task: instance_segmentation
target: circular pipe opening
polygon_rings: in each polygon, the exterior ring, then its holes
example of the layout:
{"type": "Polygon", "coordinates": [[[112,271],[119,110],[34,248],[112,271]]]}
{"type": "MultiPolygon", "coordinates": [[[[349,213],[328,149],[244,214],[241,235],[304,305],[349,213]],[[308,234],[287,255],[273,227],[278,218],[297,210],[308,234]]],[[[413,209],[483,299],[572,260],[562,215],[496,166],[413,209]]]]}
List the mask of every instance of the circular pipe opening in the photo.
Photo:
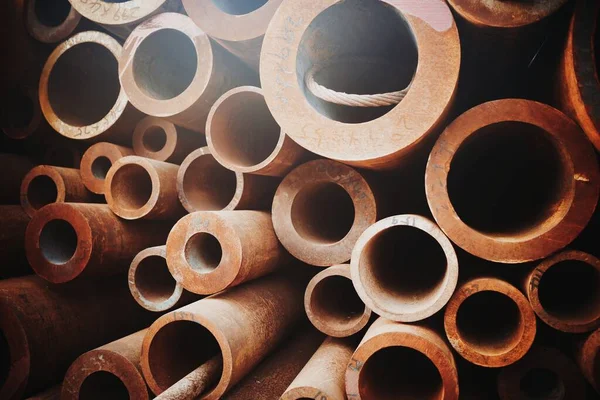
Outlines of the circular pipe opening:
{"type": "Polygon", "coordinates": [[[143,134],[142,142],[147,151],[152,152],[158,152],[163,149],[167,142],[167,135],[165,131],[162,127],[158,126],[152,126],[147,129],[143,134]]]}
{"type": "Polygon", "coordinates": [[[31,180],[27,189],[27,200],[33,209],[37,210],[46,205],[56,202],[58,198],[58,189],[56,183],[49,177],[45,175],[38,175],[31,180]]]}
{"type": "MultiPolygon", "coordinates": [[[[221,354],[220,348],[216,339],[209,330],[199,324],[188,321],[174,321],[161,328],[152,339],[148,352],[148,362],[151,373],[156,383],[161,389],[165,390],[213,357],[221,354]]],[[[213,387],[219,382],[217,378],[213,387]]],[[[212,388],[205,390],[209,392],[212,388]]]]}
{"type": "Polygon", "coordinates": [[[114,55],[102,44],[86,42],[75,45],[63,53],[58,59],[53,67],[48,79],[48,96],[49,102],[55,114],[63,121],[73,126],[86,126],[94,124],[103,119],[111,110],[118,98],[121,88],[118,75],[118,62],[114,55]]]}
{"type": "Polygon", "coordinates": [[[220,264],[223,254],[222,248],[217,238],[211,234],[204,232],[193,235],[187,242],[185,248],[185,256],[186,260],[193,270],[199,273],[209,273],[215,270],[220,264]]]}
{"type": "Polygon", "coordinates": [[[4,333],[0,329],[0,387],[3,387],[8,378],[10,372],[11,366],[11,356],[10,347],[4,333]]]}
{"type": "Polygon", "coordinates": [[[133,58],[133,75],[137,86],[148,96],[158,100],[168,100],[176,97],[185,91],[192,82],[198,66],[198,60],[194,44],[186,34],[174,29],[161,29],[147,36],[139,46],[136,51],[133,58]]]}
{"type": "Polygon", "coordinates": [[[361,319],[365,309],[364,305],[356,292],[350,279],[340,276],[333,275],[323,279],[314,287],[311,300],[311,308],[313,313],[320,319],[326,320],[328,324],[333,325],[340,329],[346,326],[355,324],[361,319]]]}
{"type": "Polygon", "coordinates": [[[66,264],[74,255],[77,249],[78,241],[77,233],[70,223],[64,220],[55,219],[48,222],[41,230],[39,238],[39,247],[44,258],[51,264],[60,265],[66,264]]]}
{"type": "Polygon", "coordinates": [[[183,178],[183,191],[187,200],[193,209],[197,211],[216,211],[224,209],[232,200],[236,192],[237,184],[236,173],[225,168],[215,160],[213,156],[209,155],[202,155],[191,162],[185,171],[183,178]]]}
{"type": "Polygon", "coordinates": [[[112,165],[110,159],[104,156],[100,156],[93,161],[91,165],[91,171],[94,177],[98,179],[104,180],[108,172],[112,165]]]}
{"type": "Polygon", "coordinates": [[[548,314],[563,321],[582,324],[594,321],[600,316],[600,272],[593,266],[585,262],[577,260],[567,260],[555,264],[548,268],[539,281],[538,290],[538,297],[541,305],[548,314]]]}
{"type": "Polygon", "coordinates": [[[79,392],[79,400],[103,400],[107,399],[122,400],[129,400],[130,398],[128,390],[124,383],[116,376],[112,373],[105,371],[98,371],[87,376],[81,385],[79,392]]]}
{"type": "Polygon", "coordinates": [[[291,220],[295,230],[303,239],[321,244],[331,244],[341,241],[348,233],[353,225],[355,217],[355,211],[352,199],[344,188],[333,182],[321,182],[305,186],[299,191],[293,200],[291,211],[291,220]]]}
{"type": "Polygon", "coordinates": [[[394,106],[380,107],[352,107],[326,102],[316,97],[305,87],[305,77],[316,64],[321,70],[314,70],[315,81],[325,87],[340,92],[355,94],[376,94],[392,92],[404,89],[410,84],[415,74],[418,62],[418,53],[416,40],[408,24],[402,15],[391,5],[378,1],[348,0],[336,4],[328,8],[317,16],[308,27],[300,42],[296,67],[297,78],[307,100],[317,111],[326,117],[340,122],[351,123],[362,123],[381,117],[391,110],[394,106]]]}
{"type": "Polygon", "coordinates": [[[558,399],[565,399],[565,389],[563,381],[560,378],[555,372],[544,368],[533,368],[526,373],[520,380],[520,391],[525,398],[531,400],[558,399]]]}
{"type": "Polygon", "coordinates": [[[441,375],[433,362],[422,353],[412,348],[397,346],[380,349],[367,360],[362,369],[359,376],[359,389],[361,397],[365,399],[390,400],[396,400],[400,398],[427,400],[437,400],[443,398],[443,383],[441,375]]]}
{"type": "Polygon", "coordinates": [[[213,3],[222,11],[228,14],[233,15],[243,15],[248,14],[260,8],[268,2],[268,0],[246,0],[242,1],[238,0],[212,0],[213,3]]]}
{"type": "Polygon", "coordinates": [[[147,204],[152,194],[152,180],[147,170],[138,164],[125,164],[118,168],[114,173],[111,184],[111,192],[113,200],[117,206],[125,210],[132,211],[139,210],[147,204]]]}
{"type": "Polygon", "coordinates": [[[255,166],[266,160],[274,151],[280,139],[281,129],[272,116],[262,94],[253,92],[239,92],[227,98],[216,109],[211,120],[211,141],[215,152],[229,164],[242,168],[255,166]]]}
{"type": "Polygon", "coordinates": [[[54,27],[61,25],[67,18],[71,10],[71,3],[67,0],[48,1],[46,0],[34,0],[34,12],[39,22],[45,26],[54,27]]]}
{"type": "Polygon", "coordinates": [[[573,181],[572,177],[567,179],[560,153],[549,134],[536,126],[519,122],[501,122],[481,129],[468,138],[458,150],[453,158],[448,176],[448,194],[457,214],[465,224],[478,231],[491,236],[516,235],[526,235],[543,224],[553,224],[561,218],[556,214],[564,200],[568,182],[573,181]]]}
{"type": "Polygon", "coordinates": [[[150,256],[143,259],[138,265],[134,275],[135,285],[141,295],[148,301],[158,303],[168,300],[172,296],[175,291],[177,283],[169,271],[166,261],[163,257],[157,256],[150,256]]]}
{"type": "Polygon", "coordinates": [[[465,299],[458,309],[456,320],[457,330],[463,340],[481,354],[492,355],[497,355],[505,353],[515,347],[521,338],[523,329],[521,321],[521,313],[516,303],[509,297],[501,293],[492,291],[477,292],[465,299]]]}

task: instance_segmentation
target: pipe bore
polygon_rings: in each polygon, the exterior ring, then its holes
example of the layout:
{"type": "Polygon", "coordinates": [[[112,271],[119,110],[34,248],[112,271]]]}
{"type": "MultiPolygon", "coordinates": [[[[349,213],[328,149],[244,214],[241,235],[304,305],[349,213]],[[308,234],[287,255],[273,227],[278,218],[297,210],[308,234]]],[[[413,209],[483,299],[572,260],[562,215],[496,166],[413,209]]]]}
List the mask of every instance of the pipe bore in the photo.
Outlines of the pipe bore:
{"type": "Polygon", "coordinates": [[[48,204],[53,203],[58,201],[58,191],[56,183],[49,176],[39,175],[32,179],[27,190],[27,200],[32,208],[36,210],[48,204]]]}
{"type": "Polygon", "coordinates": [[[71,6],[68,0],[64,0],[56,1],[51,3],[43,0],[33,0],[29,2],[30,6],[33,5],[35,15],[41,24],[51,27],[55,27],[60,25],[65,21],[71,10],[71,6]]]}
{"type": "Polygon", "coordinates": [[[98,179],[103,180],[105,179],[109,169],[113,165],[110,159],[104,156],[100,156],[93,161],[91,167],[91,171],[93,176],[98,179]]]}
{"type": "Polygon", "coordinates": [[[153,190],[153,184],[151,176],[145,168],[137,164],[126,164],[116,170],[111,182],[110,191],[115,201],[115,206],[127,211],[137,211],[144,207],[150,200],[153,190]]]}
{"type": "Polygon", "coordinates": [[[79,400],[99,400],[108,398],[118,400],[129,400],[130,396],[126,386],[124,384],[118,377],[111,373],[106,371],[98,371],[91,374],[83,381],[79,393],[79,400]]]}
{"type": "Polygon", "coordinates": [[[57,219],[49,222],[42,228],[39,238],[39,244],[40,250],[45,259],[50,263],[59,265],[66,264],[74,255],[77,249],[78,241],[77,233],[71,224],[64,220],[57,219]]]}
{"type": "Polygon", "coordinates": [[[79,13],[73,8],[68,0],[62,0],[51,2],[40,0],[29,0],[26,4],[25,17],[26,26],[30,34],[37,40],[46,43],[56,43],[66,39],[73,33],[79,24],[81,17],[79,13]]]}
{"type": "Polygon", "coordinates": [[[145,132],[142,139],[144,147],[150,152],[158,152],[163,149],[166,144],[167,139],[165,130],[160,127],[152,127],[145,132]]]}
{"type": "Polygon", "coordinates": [[[238,1],[232,0],[212,0],[213,3],[221,10],[229,14],[234,15],[242,15],[250,13],[258,9],[264,5],[269,1],[267,0],[249,0],[242,3],[238,1]]]}
{"type": "Polygon", "coordinates": [[[97,194],[104,194],[105,190],[105,180],[112,165],[121,158],[129,155],[133,155],[133,150],[129,148],[120,146],[111,143],[101,142],[91,146],[86,150],[81,159],[80,168],[81,179],[88,190],[97,194]]]}
{"type": "Polygon", "coordinates": [[[213,272],[219,265],[223,256],[223,250],[217,238],[209,233],[199,233],[192,236],[188,241],[185,247],[185,258],[191,267],[200,274],[213,272]]]}

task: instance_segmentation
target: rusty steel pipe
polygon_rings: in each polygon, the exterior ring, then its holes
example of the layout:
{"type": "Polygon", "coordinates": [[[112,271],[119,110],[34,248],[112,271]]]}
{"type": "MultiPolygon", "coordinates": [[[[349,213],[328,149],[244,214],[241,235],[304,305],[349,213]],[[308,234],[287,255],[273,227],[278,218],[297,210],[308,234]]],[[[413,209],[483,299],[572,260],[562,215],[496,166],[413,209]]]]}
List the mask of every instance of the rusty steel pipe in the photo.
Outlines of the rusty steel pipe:
{"type": "Polygon", "coordinates": [[[80,24],[81,16],[71,5],[68,0],[61,0],[50,2],[43,0],[25,0],[25,25],[30,35],[35,39],[43,43],[55,43],[60,42],[66,39],[74,33],[80,24]]]}
{"type": "Polygon", "coordinates": [[[261,359],[269,353],[302,316],[302,292],[304,282],[280,277],[270,277],[246,284],[204,299],[162,316],[150,327],[142,348],[142,367],[147,383],[155,394],[160,394],[200,365],[215,356],[221,356],[223,367],[218,382],[209,389],[201,398],[205,400],[211,400],[219,398],[257,365],[261,359]]]}
{"type": "Polygon", "coordinates": [[[435,223],[425,217],[407,214],[390,217],[379,221],[365,230],[357,241],[352,253],[351,271],[352,281],[357,293],[365,304],[380,316],[399,322],[414,322],[430,317],[446,305],[456,288],[459,272],[457,256],[451,243],[435,223]]]}
{"type": "Polygon", "coordinates": [[[131,297],[125,281],[121,278],[113,278],[102,281],[101,286],[97,282],[83,283],[77,285],[53,286],[36,276],[31,276],[0,281],[0,326],[2,353],[8,355],[8,360],[2,359],[2,370],[8,372],[0,387],[0,399],[20,399],[25,395],[35,393],[59,381],[72,362],[82,353],[147,326],[151,322],[153,315],[139,307],[131,297]]]}
{"type": "Polygon", "coordinates": [[[105,180],[105,194],[106,200],[111,210],[120,217],[129,220],[143,219],[174,220],[182,216],[186,213],[179,201],[176,187],[177,165],[149,159],[137,156],[126,156],[116,161],[109,170],[105,180]]]}
{"type": "Polygon", "coordinates": [[[91,139],[96,140],[100,139],[124,143],[130,140],[134,126],[142,115],[129,102],[126,94],[119,82],[118,67],[118,60],[122,52],[122,47],[115,39],[104,33],[93,31],[85,31],[77,34],[58,45],[46,61],[39,81],[39,94],[42,111],[46,119],[53,129],[67,138],[82,140],[91,139]]]}
{"type": "Polygon", "coordinates": [[[41,165],[31,169],[23,179],[20,190],[21,205],[27,214],[32,217],[41,208],[49,204],[56,203],[93,203],[102,201],[99,197],[87,190],[82,181],[79,169],[57,167],[46,165],[41,165]]]}
{"type": "Polygon", "coordinates": [[[353,335],[363,329],[368,323],[371,317],[371,310],[362,301],[353,287],[349,264],[328,267],[313,277],[306,288],[304,302],[305,311],[312,324],[320,331],[331,337],[345,337],[353,335]]]}
{"type": "Polygon", "coordinates": [[[497,278],[476,278],[460,285],[447,305],[444,316],[444,326],[446,334],[452,346],[463,358],[476,365],[487,367],[503,367],[514,363],[522,358],[530,348],[536,335],[536,321],[535,314],[526,298],[520,291],[510,284],[497,278]]]}
{"type": "Polygon", "coordinates": [[[68,203],[56,203],[44,207],[35,214],[27,228],[25,240],[25,246],[28,260],[35,272],[45,279],[53,283],[64,283],[79,277],[97,277],[126,272],[131,260],[140,250],[165,243],[170,226],[164,223],[141,221],[126,221],[119,218],[111,212],[107,205],[68,203]]]}
{"type": "Polygon", "coordinates": [[[349,399],[372,400],[395,399],[399,396],[425,400],[459,400],[459,386],[457,368],[450,348],[438,333],[430,329],[417,325],[402,324],[379,318],[370,327],[347,365],[346,374],[346,392],[349,399]]]}
{"type": "Polygon", "coordinates": [[[71,365],[67,371],[62,385],[61,400],[73,400],[116,399],[126,398],[144,400],[149,400],[149,392],[142,374],[140,361],[142,344],[147,328],[87,352],[78,357],[71,365]]]}
{"type": "Polygon", "coordinates": [[[553,348],[534,346],[523,358],[514,364],[500,370],[497,381],[498,393],[501,400],[525,399],[586,399],[586,385],[582,375],[573,361],[558,350],[553,348]]]}
{"type": "Polygon", "coordinates": [[[592,385],[596,392],[600,393],[600,329],[588,335],[579,346],[575,355],[576,357],[576,361],[581,371],[588,382],[592,385]]]}
{"type": "Polygon", "coordinates": [[[284,247],[296,258],[311,265],[328,266],[344,263],[350,259],[352,249],[362,232],[376,221],[380,208],[373,188],[361,173],[348,166],[334,161],[321,159],[308,162],[296,168],[285,177],[277,189],[273,202],[272,211],[273,224],[277,235],[284,247]]]}
{"type": "Polygon", "coordinates": [[[155,400],[193,400],[205,393],[208,388],[216,384],[223,368],[221,356],[215,356],[194,370],[156,397],[155,400]]]}
{"type": "Polygon", "coordinates": [[[121,158],[134,154],[133,149],[105,142],[99,142],[89,147],[85,152],[81,160],[80,169],[81,178],[87,189],[96,194],[105,195],[105,179],[111,166],[121,158]]]}
{"type": "Polygon", "coordinates": [[[30,219],[21,206],[15,205],[0,205],[0,225],[2,228],[0,231],[0,260],[2,260],[2,267],[0,267],[0,279],[17,276],[26,275],[31,273],[25,254],[24,245],[25,232],[30,219]]]}
{"type": "Polygon", "coordinates": [[[211,153],[219,163],[229,169],[237,172],[273,176],[284,176],[296,165],[307,157],[307,152],[287,136],[275,122],[265,102],[262,89],[250,86],[243,86],[231,90],[222,95],[212,107],[207,119],[206,132],[206,138],[211,153]]]}
{"type": "Polygon", "coordinates": [[[435,145],[430,155],[425,176],[427,199],[433,215],[440,227],[455,244],[472,254],[487,260],[504,263],[517,263],[544,258],[569,244],[583,229],[591,218],[597,203],[600,185],[600,172],[593,148],[575,123],[558,110],[543,104],[523,99],[507,99],[482,104],[464,113],[448,126],[435,145]]]}
{"type": "Polygon", "coordinates": [[[0,186],[2,189],[0,192],[0,204],[20,204],[20,188],[23,179],[26,175],[34,166],[34,165],[30,159],[26,157],[12,154],[0,153],[0,164],[6,168],[0,176],[0,186]]]}
{"type": "Polygon", "coordinates": [[[172,275],[184,288],[193,293],[208,295],[269,274],[283,266],[287,259],[287,254],[278,241],[274,231],[269,213],[258,211],[220,211],[218,212],[197,212],[188,215],[179,220],[171,230],[166,243],[167,264],[172,275]]]}
{"type": "Polygon", "coordinates": [[[206,141],[203,135],[177,126],[171,122],[157,117],[148,116],[141,120],[136,126],[133,135],[133,148],[136,155],[157,160],[176,164],[180,164],[193,150],[206,145],[206,141]]]}
{"type": "Polygon", "coordinates": [[[119,75],[124,89],[133,105],[146,114],[167,119],[177,125],[198,132],[203,132],[211,105],[226,91],[234,87],[252,83],[256,80],[250,70],[206,35],[188,16],[174,13],[164,13],[152,17],[140,24],[130,35],[124,45],[124,50],[119,62],[119,75]]]}

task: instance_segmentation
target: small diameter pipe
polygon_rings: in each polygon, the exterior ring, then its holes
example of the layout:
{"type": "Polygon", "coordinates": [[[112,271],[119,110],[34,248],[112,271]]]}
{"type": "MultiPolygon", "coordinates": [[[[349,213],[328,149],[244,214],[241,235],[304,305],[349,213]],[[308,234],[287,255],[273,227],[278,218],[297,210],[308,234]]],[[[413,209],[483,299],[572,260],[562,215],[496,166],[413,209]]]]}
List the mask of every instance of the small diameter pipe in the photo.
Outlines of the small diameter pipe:
{"type": "Polygon", "coordinates": [[[59,0],[50,2],[43,0],[25,0],[25,25],[30,35],[37,40],[44,43],[55,43],[63,41],[76,31],[81,20],[81,16],[75,9],[68,0],[59,0]]]}
{"type": "Polygon", "coordinates": [[[579,367],[585,378],[600,395],[600,329],[588,335],[579,346],[576,353],[576,360],[579,367]]]}
{"type": "Polygon", "coordinates": [[[103,195],[105,192],[105,178],[112,165],[120,159],[126,156],[133,155],[133,149],[105,142],[100,142],[89,147],[85,152],[81,160],[80,170],[81,178],[87,189],[94,193],[103,195]]]}
{"type": "Polygon", "coordinates": [[[202,395],[208,388],[216,383],[221,373],[223,367],[222,362],[222,358],[217,356],[209,360],[191,372],[179,381],[156,397],[155,400],[192,400],[202,395]]]}

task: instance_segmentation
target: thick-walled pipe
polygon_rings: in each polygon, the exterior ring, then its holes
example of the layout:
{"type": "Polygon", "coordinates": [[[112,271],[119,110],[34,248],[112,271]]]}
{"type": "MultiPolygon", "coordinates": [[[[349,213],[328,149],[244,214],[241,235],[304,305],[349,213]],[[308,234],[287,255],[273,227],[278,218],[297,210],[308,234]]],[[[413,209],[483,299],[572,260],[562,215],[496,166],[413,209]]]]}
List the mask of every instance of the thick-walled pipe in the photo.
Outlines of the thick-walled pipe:
{"type": "Polygon", "coordinates": [[[454,348],[462,357],[474,364],[486,367],[502,367],[512,364],[522,358],[530,348],[536,335],[536,321],[535,314],[525,296],[517,289],[505,281],[495,278],[476,278],[460,285],[446,307],[444,318],[444,325],[447,337],[454,348]]]}
{"type": "Polygon", "coordinates": [[[81,178],[87,189],[94,193],[103,195],[105,192],[105,179],[111,166],[121,158],[134,154],[133,149],[105,142],[100,142],[89,147],[85,152],[81,160],[80,169],[81,178]]]}
{"type": "Polygon", "coordinates": [[[220,97],[212,107],[208,117],[206,128],[206,138],[211,152],[217,161],[227,168],[236,172],[274,176],[284,176],[297,164],[307,157],[307,152],[285,134],[274,119],[265,102],[262,89],[251,86],[245,86],[230,90],[220,97]]]}
{"type": "Polygon", "coordinates": [[[346,374],[346,392],[349,399],[368,400],[387,400],[396,399],[400,396],[425,400],[457,400],[459,396],[459,388],[457,368],[450,348],[438,333],[426,327],[392,322],[380,317],[370,327],[347,365],[346,374]]]}
{"type": "Polygon", "coordinates": [[[35,393],[59,381],[71,363],[84,352],[145,327],[151,322],[153,314],[142,309],[131,297],[125,281],[121,278],[113,278],[102,281],[101,286],[97,282],[83,283],[77,285],[53,286],[36,276],[5,280],[0,282],[0,342],[2,354],[8,356],[2,359],[2,372],[7,371],[0,388],[0,399],[19,399],[28,394],[35,393]]]}
{"type": "Polygon", "coordinates": [[[177,190],[179,198],[183,206],[188,212],[205,211],[222,211],[250,209],[265,210],[270,208],[275,190],[279,181],[274,178],[236,172],[222,166],[213,156],[207,146],[191,152],[182,163],[177,173],[177,190]]]}
{"type": "Polygon", "coordinates": [[[414,322],[430,317],[446,305],[456,288],[459,273],[458,260],[452,244],[435,223],[425,217],[407,214],[390,217],[377,222],[364,231],[357,241],[352,253],[351,271],[353,284],[362,301],[377,314],[392,320],[402,322],[414,322]]]}
{"type": "Polygon", "coordinates": [[[439,226],[455,244],[472,254],[490,261],[506,263],[517,263],[544,258],[564,247],[579,235],[590,219],[597,204],[600,185],[600,174],[594,150],[577,125],[563,113],[547,105],[523,99],[507,99],[482,104],[464,113],[448,126],[435,145],[430,155],[425,176],[426,193],[429,206],[439,226]]]}
{"type": "Polygon", "coordinates": [[[188,16],[175,13],[163,13],[150,18],[139,25],[130,35],[124,45],[124,50],[119,62],[119,74],[121,83],[131,102],[140,110],[146,114],[167,119],[179,126],[198,132],[203,132],[211,105],[225,92],[231,88],[245,84],[252,84],[256,79],[251,71],[238,60],[209,38],[188,16]]]}
{"type": "Polygon", "coordinates": [[[336,337],[345,337],[353,335],[363,329],[369,321],[371,316],[371,309],[365,306],[353,287],[350,269],[350,265],[345,264],[329,267],[315,275],[308,284],[305,292],[304,303],[306,314],[313,325],[322,332],[329,336],[336,337]]]}
{"type": "Polygon", "coordinates": [[[55,43],[63,41],[73,34],[80,24],[81,16],[72,6],[68,0],[61,0],[49,2],[44,0],[25,0],[25,25],[30,35],[37,40],[44,43],[55,43]]]}
{"type": "Polygon", "coordinates": [[[172,386],[156,397],[155,400],[190,400],[198,398],[217,382],[220,377],[223,366],[221,356],[217,355],[206,362],[188,374],[172,386]]]}
{"type": "Polygon", "coordinates": [[[149,400],[149,392],[142,374],[140,361],[142,344],[147,328],[85,353],[77,358],[71,365],[66,373],[62,386],[61,395],[61,400],[123,399],[124,398],[144,400],[149,400]]]}
{"type": "Polygon", "coordinates": [[[20,190],[21,204],[26,213],[31,217],[41,208],[49,204],[56,203],[90,203],[99,202],[101,199],[86,189],[82,181],[79,169],[57,167],[46,165],[41,165],[31,169],[23,179],[20,190]]]}
{"type": "Polygon", "coordinates": [[[25,176],[34,166],[31,160],[25,157],[17,155],[4,153],[0,153],[0,163],[5,169],[1,175],[0,173],[0,186],[3,190],[0,190],[0,204],[20,204],[20,189],[22,181],[25,176]]]}
{"type": "Polygon", "coordinates": [[[579,367],[584,376],[599,394],[600,392],[600,329],[591,333],[580,345],[576,354],[576,360],[579,367]]]}
{"type": "Polygon", "coordinates": [[[498,393],[501,400],[526,399],[586,399],[586,385],[582,375],[573,361],[555,348],[534,346],[523,358],[514,364],[501,370],[497,379],[498,393]]]}
{"type": "Polygon", "coordinates": [[[118,160],[113,164],[105,178],[105,195],[107,203],[113,212],[122,218],[130,220],[143,219],[174,220],[184,215],[185,211],[178,199],[176,184],[176,178],[178,170],[178,165],[149,159],[137,156],[127,156],[118,160]]]}
{"type": "Polygon", "coordinates": [[[206,141],[204,136],[198,133],[177,126],[168,120],[149,116],[140,121],[136,126],[133,136],[133,148],[135,152],[139,156],[176,164],[180,164],[193,150],[206,145],[206,141]]]}
{"type": "Polygon", "coordinates": [[[296,258],[309,264],[319,266],[329,266],[344,263],[350,259],[352,249],[362,232],[376,221],[380,208],[372,187],[362,174],[350,167],[334,161],[322,159],[308,162],[296,168],[284,178],[277,190],[273,201],[272,212],[273,224],[278,237],[285,248],[296,258]]]}
{"type": "Polygon", "coordinates": [[[592,331],[600,327],[600,260],[592,255],[580,251],[570,250],[562,252],[544,260],[527,275],[524,284],[524,288],[533,309],[540,319],[553,328],[564,332],[577,333],[592,331]]]}
{"type": "Polygon", "coordinates": [[[172,229],[168,237],[166,246],[167,264],[173,276],[188,291],[199,294],[212,294],[271,273],[284,265],[287,259],[287,254],[278,241],[274,231],[269,213],[258,211],[222,211],[218,212],[198,212],[190,214],[179,220],[172,229]]]}
{"type": "Polygon", "coordinates": [[[201,399],[206,400],[218,399],[230,388],[255,367],[263,357],[269,353],[303,315],[302,304],[303,281],[279,277],[272,277],[262,279],[204,299],[165,315],[152,324],[144,341],[142,352],[142,367],[147,383],[155,394],[159,394],[205,362],[215,356],[221,356],[223,365],[219,380],[201,399]]]}
{"type": "Polygon", "coordinates": [[[355,338],[330,338],[326,339],[281,397],[281,400],[328,399],[329,400],[346,400],[345,383],[345,375],[348,364],[356,347],[358,340],[355,338]]]}
{"type": "Polygon", "coordinates": [[[95,31],[87,31],[76,34],[56,47],[47,60],[41,75],[39,85],[40,102],[43,114],[53,129],[67,138],[81,140],[92,139],[97,140],[101,139],[122,143],[129,141],[134,127],[142,115],[129,102],[126,94],[119,83],[118,60],[122,52],[122,48],[118,41],[107,34],[95,31]]]}
{"type": "Polygon", "coordinates": [[[36,213],[27,227],[25,242],[27,257],[32,267],[38,275],[53,283],[61,283],[73,280],[79,276],[86,277],[97,277],[126,272],[129,264],[134,256],[143,249],[165,243],[170,226],[164,223],[140,221],[125,221],[113,214],[107,205],[68,203],[58,203],[45,206],[36,213]]]}
{"type": "Polygon", "coordinates": [[[30,218],[20,205],[7,205],[5,206],[0,206],[0,225],[3,229],[0,229],[0,260],[2,260],[2,265],[0,268],[0,279],[17,276],[26,275],[32,273],[27,261],[24,248],[25,242],[25,234],[30,218]]]}

